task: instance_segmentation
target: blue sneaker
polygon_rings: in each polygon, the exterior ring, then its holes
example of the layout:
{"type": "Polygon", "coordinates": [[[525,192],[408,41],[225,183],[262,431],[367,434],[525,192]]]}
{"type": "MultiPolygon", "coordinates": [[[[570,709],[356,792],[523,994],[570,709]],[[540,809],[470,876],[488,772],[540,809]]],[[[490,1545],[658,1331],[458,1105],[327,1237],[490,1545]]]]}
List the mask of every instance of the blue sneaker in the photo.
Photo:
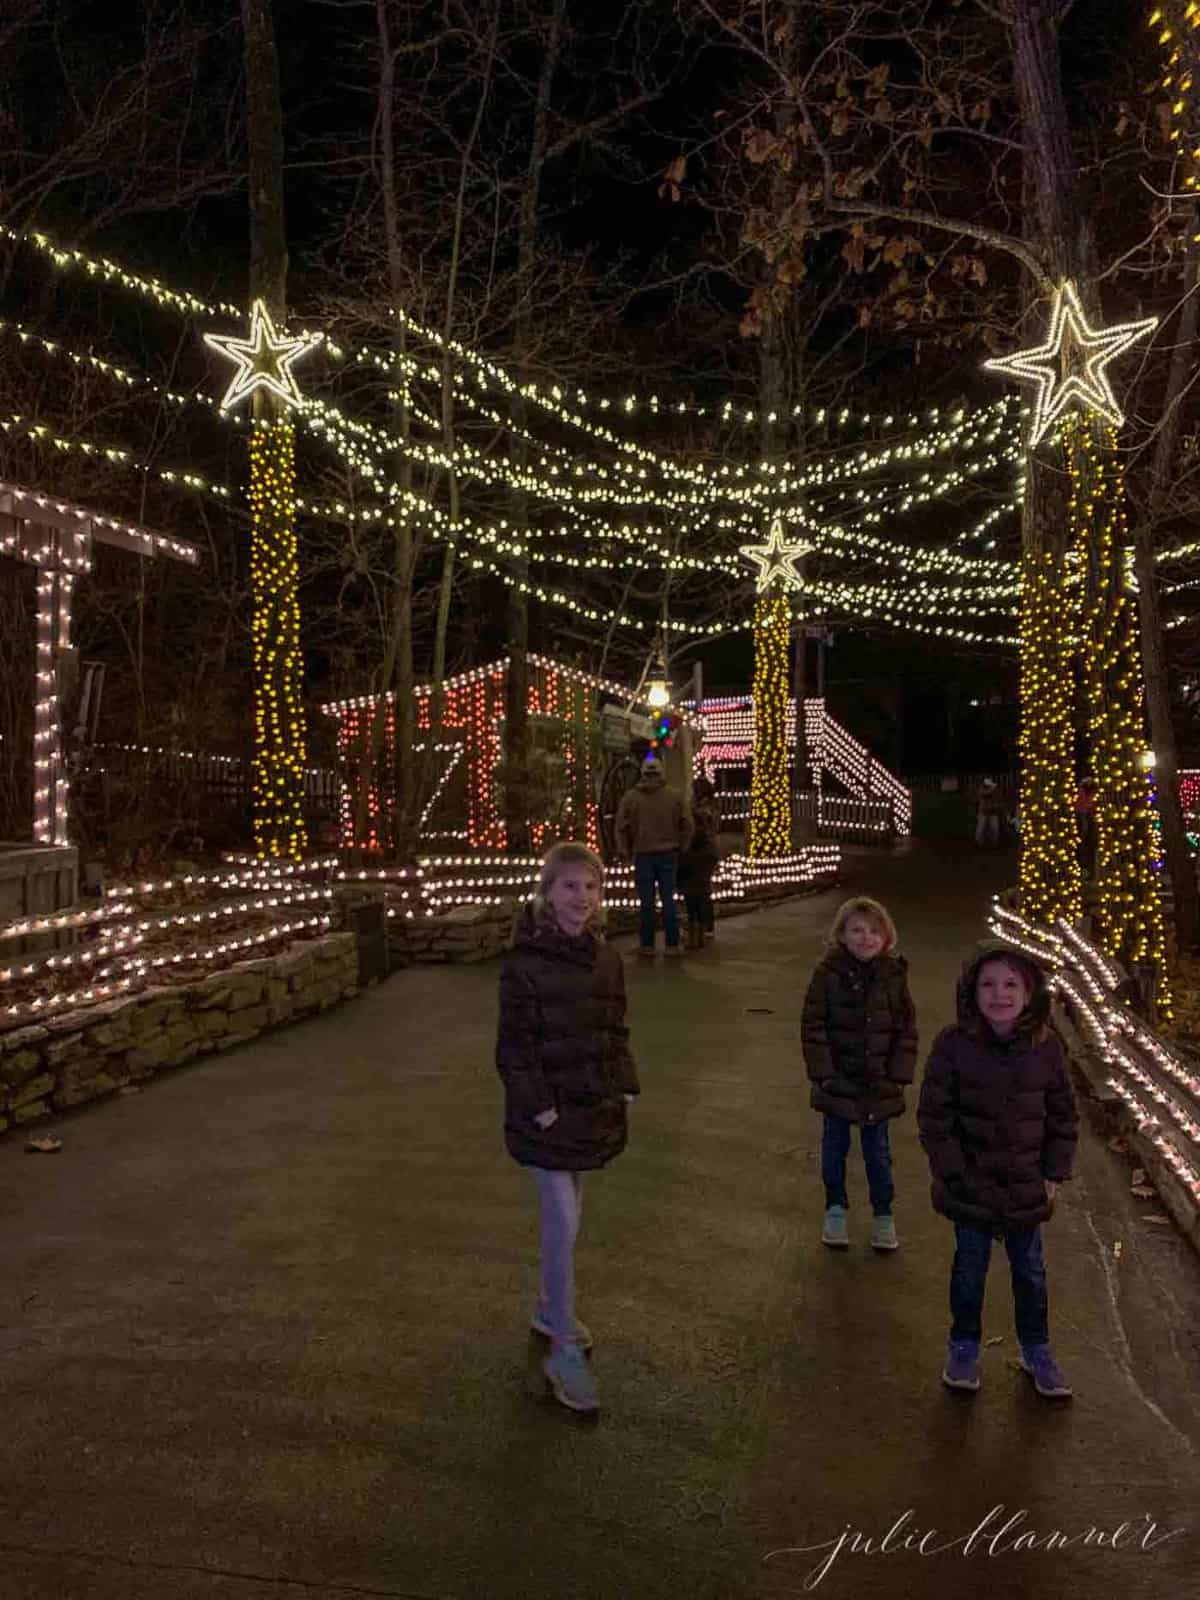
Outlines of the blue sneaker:
{"type": "Polygon", "coordinates": [[[598,1410],[598,1401],[595,1383],[590,1369],[579,1346],[573,1343],[555,1343],[543,1363],[543,1370],[557,1402],[576,1412],[589,1413],[598,1410]]]}
{"type": "Polygon", "coordinates": [[[838,1205],[828,1206],[825,1212],[821,1238],[822,1243],[832,1248],[845,1249],[849,1244],[847,1208],[838,1205]]]}
{"type": "Polygon", "coordinates": [[[1071,1398],[1073,1391],[1054,1358],[1051,1345],[1045,1344],[1021,1348],[1021,1367],[1031,1377],[1038,1394],[1047,1398],[1060,1399],[1071,1398]]]}
{"type": "Polygon", "coordinates": [[[979,1364],[979,1341],[963,1339],[949,1341],[947,1358],[942,1375],[943,1384],[953,1389],[974,1392],[980,1388],[979,1364]]]}
{"type": "MultiPolygon", "coordinates": [[[[540,1306],[531,1319],[531,1328],[533,1332],[550,1339],[554,1338],[554,1332],[540,1306]]],[[[584,1323],[576,1320],[574,1339],[581,1349],[585,1351],[590,1350],[594,1343],[593,1335],[584,1323]]]]}

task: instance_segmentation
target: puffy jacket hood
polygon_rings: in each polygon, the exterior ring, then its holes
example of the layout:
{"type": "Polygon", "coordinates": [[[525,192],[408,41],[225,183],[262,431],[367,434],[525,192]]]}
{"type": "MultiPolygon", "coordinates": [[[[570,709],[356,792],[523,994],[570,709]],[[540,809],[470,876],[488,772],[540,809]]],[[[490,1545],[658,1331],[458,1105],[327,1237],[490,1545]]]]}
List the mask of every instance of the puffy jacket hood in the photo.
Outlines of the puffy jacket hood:
{"type": "Polygon", "coordinates": [[[991,1030],[979,1011],[976,999],[977,982],[981,968],[988,960],[1002,960],[1021,973],[1030,992],[1030,998],[1018,1021],[1012,1038],[1025,1043],[1045,1026],[1050,1016],[1050,994],[1044,969],[1034,958],[999,941],[987,941],[979,946],[977,951],[964,965],[957,987],[957,1010],[960,1025],[977,1037],[991,1038],[991,1030]]]}
{"type": "Polygon", "coordinates": [[[660,767],[654,766],[647,766],[638,780],[636,787],[644,791],[653,792],[665,786],[666,780],[665,776],[660,767]]]}

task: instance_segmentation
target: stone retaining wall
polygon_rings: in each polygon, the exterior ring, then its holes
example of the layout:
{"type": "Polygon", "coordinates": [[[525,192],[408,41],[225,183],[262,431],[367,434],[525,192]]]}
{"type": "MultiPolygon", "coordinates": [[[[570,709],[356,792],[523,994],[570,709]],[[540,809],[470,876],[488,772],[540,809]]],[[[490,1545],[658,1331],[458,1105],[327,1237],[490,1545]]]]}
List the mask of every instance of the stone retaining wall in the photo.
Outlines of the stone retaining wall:
{"type": "Polygon", "coordinates": [[[338,932],[317,940],[296,942],[277,955],[244,961],[193,983],[153,989],[0,1034],[0,1131],[99,1098],[205,1053],[222,1050],[254,1038],[259,1032],[325,1009],[358,992],[355,936],[338,932]]]}
{"type": "MultiPolygon", "coordinates": [[[[501,956],[510,944],[514,917],[525,902],[524,897],[497,905],[464,905],[433,917],[391,918],[388,923],[389,957],[393,968],[414,964],[477,963],[501,956]]],[[[826,887],[825,883],[779,891],[755,890],[744,900],[714,902],[717,919],[744,913],[826,887]]],[[[635,932],[639,923],[636,910],[609,908],[604,925],[611,936],[635,932]]],[[[681,907],[681,927],[685,926],[681,907]]]]}

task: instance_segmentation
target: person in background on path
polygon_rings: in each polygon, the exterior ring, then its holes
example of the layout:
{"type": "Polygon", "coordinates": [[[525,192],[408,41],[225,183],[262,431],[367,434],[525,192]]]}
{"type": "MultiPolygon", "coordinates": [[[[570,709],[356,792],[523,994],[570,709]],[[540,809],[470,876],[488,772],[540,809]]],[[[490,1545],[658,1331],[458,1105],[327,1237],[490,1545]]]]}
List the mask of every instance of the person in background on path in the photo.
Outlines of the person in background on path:
{"type": "Polygon", "coordinates": [[[952,1389],[978,1390],[983,1301],[993,1239],[1003,1240],[1009,1259],[1021,1364],[1042,1397],[1069,1398],[1072,1391],[1055,1360],[1050,1342],[1041,1225],[1052,1213],[1057,1185],[1070,1179],[1078,1131],[1073,1091],[1061,1045],[1049,1028],[1049,995],[1043,971],[1034,961],[1001,945],[988,946],[966,964],[958,989],[958,1023],[937,1036],[927,1064],[919,1101],[919,1134],[931,1167],[933,1207],[954,1222],[956,1242],[950,1281],[951,1327],[942,1381],[952,1389]]]}
{"type": "Polygon", "coordinates": [[[1098,840],[1096,812],[1097,804],[1097,788],[1095,779],[1089,774],[1081,778],[1074,802],[1078,843],[1077,857],[1081,868],[1087,877],[1094,875],[1098,840]]]}
{"type": "Polygon", "coordinates": [[[505,1091],[504,1128],[507,1149],[518,1163],[532,1170],[540,1202],[541,1288],[530,1326],[551,1343],[542,1367],[557,1401],[576,1412],[593,1412],[598,1406],[595,1383],[585,1355],[594,1340],[575,1315],[574,1250],[580,1224],[583,1173],[603,1167],[626,1147],[628,1105],[639,1093],[639,1081],[628,1043],[623,963],[598,929],[604,870],[598,857],[581,844],[556,844],[544,859],[538,894],[517,919],[511,948],[501,968],[496,1063],[505,1091]]]}
{"type": "Polygon", "coordinates": [[[975,843],[982,848],[994,848],[1000,844],[1004,809],[1002,796],[994,779],[985,777],[978,792],[975,843]]]}
{"type": "Polygon", "coordinates": [[[655,952],[656,891],[662,895],[666,955],[682,955],[676,897],[676,876],[678,853],[688,847],[692,837],[692,821],[683,798],[667,784],[659,762],[652,754],[646,758],[638,783],[623,797],[617,811],[615,830],[618,851],[633,862],[640,909],[638,955],[652,957],[655,952]]]}
{"type": "Polygon", "coordinates": [[[904,1086],[913,1081],[917,1049],[915,1014],[907,979],[907,962],[896,953],[897,933],[889,912],[875,900],[859,897],[848,900],[838,909],[830,934],[828,951],[813,973],[802,1010],[802,1045],[808,1076],[812,1080],[811,1105],[823,1114],[822,1167],[826,1204],[821,1241],[834,1249],[849,1246],[846,1169],[852,1126],[857,1123],[873,1215],[871,1246],[880,1252],[897,1249],[898,1242],[892,1210],[894,1196],[888,1122],[905,1111],[904,1086]]]}
{"type": "Polygon", "coordinates": [[[719,842],[719,815],[715,787],[709,779],[701,777],[694,781],[692,789],[692,837],[679,859],[678,886],[684,897],[688,919],[687,948],[702,949],[706,938],[715,938],[715,918],[711,890],[712,878],[720,859],[719,842]]]}

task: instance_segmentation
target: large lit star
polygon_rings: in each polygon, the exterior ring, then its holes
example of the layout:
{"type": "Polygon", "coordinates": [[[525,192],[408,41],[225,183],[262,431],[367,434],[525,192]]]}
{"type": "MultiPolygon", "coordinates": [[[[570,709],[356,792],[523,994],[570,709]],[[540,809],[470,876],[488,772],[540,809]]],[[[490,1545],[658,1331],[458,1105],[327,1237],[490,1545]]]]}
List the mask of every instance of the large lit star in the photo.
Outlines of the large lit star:
{"type": "Polygon", "coordinates": [[[1047,340],[1042,346],[985,362],[986,369],[1039,385],[1029,446],[1034,449],[1074,400],[1103,416],[1115,427],[1120,427],[1125,418],[1116,400],[1106,371],[1107,365],[1153,331],[1159,319],[1151,318],[1103,329],[1093,329],[1087,323],[1074,284],[1068,281],[1057,289],[1047,340]]]}
{"type": "Polygon", "coordinates": [[[740,546],[740,553],[748,560],[756,564],[759,570],[756,582],[758,594],[766,594],[777,582],[787,589],[799,590],[804,582],[794,564],[813,548],[807,543],[788,543],[784,541],[782,521],[777,515],[771,522],[768,538],[765,544],[740,546]]]}
{"type": "Polygon", "coordinates": [[[205,342],[234,362],[238,368],[219,406],[222,411],[229,411],[260,388],[265,389],[289,406],[298,409],[304,403],[291,368],[321,340],[318,336],[285,337],[277,332],[269,312],[261,300],[256,300],[252,308],[250,338],[244,339],[208,333],[204,335],[205,342]]]}

